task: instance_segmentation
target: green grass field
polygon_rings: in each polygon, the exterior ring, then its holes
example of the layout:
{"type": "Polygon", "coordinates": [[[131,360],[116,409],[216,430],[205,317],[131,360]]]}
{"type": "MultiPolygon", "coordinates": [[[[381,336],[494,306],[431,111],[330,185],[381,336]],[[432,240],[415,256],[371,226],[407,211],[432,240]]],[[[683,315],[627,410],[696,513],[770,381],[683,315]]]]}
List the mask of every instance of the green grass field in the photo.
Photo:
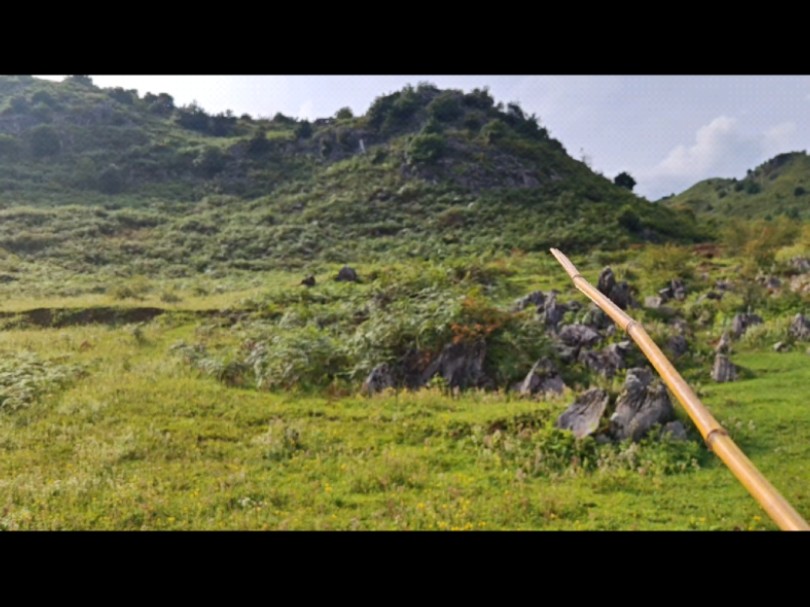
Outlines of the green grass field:
{"type": "MultiPolygon", "coordinates": [[[[553,402],[515,401],[502,392],[449,394],[439,387],[367,398],[355,395],[338,384],[319,392],[270,392],[229,386],[186,365],[171,347],[181,341],[227,339],[199,322],[166,314],[143,325],[10,329],[1,333],[3,405],[0,416],[0,527],[4,529],[301,529],[494,530],[775,529],[763,511],[693,433],[690,441],[611,446],[581,441],[551,426],[573,397],[570,393],[553,402]]],[[[698,386],[706,404],[763,472],[805,516],[810,516],[806,479],[810,477],[810,416],[803,389],[810,379],[807,353],[799,350],[785,354],[757,351],[740,353],[735,361],[755,376],[732,384],[698,386]]]]}

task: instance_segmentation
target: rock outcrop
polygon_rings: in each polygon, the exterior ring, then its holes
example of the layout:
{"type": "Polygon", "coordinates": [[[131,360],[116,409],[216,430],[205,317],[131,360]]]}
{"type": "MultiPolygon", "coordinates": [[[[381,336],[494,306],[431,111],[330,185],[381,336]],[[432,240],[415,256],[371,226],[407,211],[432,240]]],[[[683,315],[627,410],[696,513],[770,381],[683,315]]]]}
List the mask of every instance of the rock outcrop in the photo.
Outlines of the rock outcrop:
{"type": "Polygon", "coordinates": [[[663,425],[674,420],[674,411],[665,387],[661,381],[653,377],[652,370],[645,368],[633,368],[628,371],[623,389],[617,400],[615,411],[611,418],[611,425],[610,434],[617,440],[629,439],[637,441],[644,437],[654,425],[663,425]]]}
{"type": "Polygon", "coordinates": [[[609,403],[609,394],[605,390],[598,388],[593,388],[580,395],[560,416],[557,420],[555,426],[564,429],[571,430],[576,438],[581,438],[593,434],[599,427],[601,419],[609,403]]]}

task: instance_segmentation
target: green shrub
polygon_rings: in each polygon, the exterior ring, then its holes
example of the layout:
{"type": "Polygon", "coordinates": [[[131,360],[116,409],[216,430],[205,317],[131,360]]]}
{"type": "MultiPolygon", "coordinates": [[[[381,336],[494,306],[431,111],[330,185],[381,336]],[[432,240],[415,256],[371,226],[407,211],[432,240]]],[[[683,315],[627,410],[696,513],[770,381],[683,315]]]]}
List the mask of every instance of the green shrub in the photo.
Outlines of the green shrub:
{"type": "Polygon", "coordinates": [[[97,182],[99,190],[104,193],[110,195],[119,193],[123,190],[125,181],[124,178],[124,173],[122,169],[114,164],[110,164],[99,174],[97,182]]]}
{"type": "Polygon", "coordinates": [[[7,158],[12,159],[16,158],[20,151],[20,144],[15,136],[4,134],[0,134],[0,158],[7,158]]]}
{"type": "Polygon", "coordinates": [[[416,164],[432,164],[441,157],[446,148],[446,141],[442,135],[433,133],[415,135],[408,146],[407,155],[409,162],[416,164]]]}
{"type": "Polygon", "coordinates": [[[617,218],[619,225],[631,232],[638,232],[641,230],[642,224],[641,220],[639,216],[631,206],[625,205],[621,209],[617,218]]]}
{"type": "Polygon", "coordinates": [[[430,102],[427,107],[429,114],[437,120],[441,122],[451,122],[457,119],[464,113],[460,103],[460,99],[461,95],[455,91],[444,91],[430,102]]]}
{"type": "Polygon", "coordinates": [[[32,153],[36,158],[40,158],[57,155],[61,150],[62,146],[59,135],[55,129],[48,125],[40,125],[30,130],[30,144],[32,153]]]}

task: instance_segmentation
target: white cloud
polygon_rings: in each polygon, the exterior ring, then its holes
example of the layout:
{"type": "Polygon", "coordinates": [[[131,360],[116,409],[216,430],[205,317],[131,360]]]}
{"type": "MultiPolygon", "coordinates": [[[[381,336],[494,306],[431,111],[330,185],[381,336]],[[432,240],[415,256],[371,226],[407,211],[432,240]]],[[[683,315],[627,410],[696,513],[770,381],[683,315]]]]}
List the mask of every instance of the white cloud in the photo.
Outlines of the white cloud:
{"type": "Polygon", "coordinates": [[[690,146],[678,145],[668,155],[653,171],[662,176],[689,176],[703,174],[711,170],[730,154],[734,154],[734,149],[740,142],[740,136],[738,132],[736,120],[725,116],[720,116],[698,129],[694,143],[690,146]]]}
{"type": "Polygon", "coordinates": [[[314,103],[313,99],[308,99],[301,105],[297,113],[297,117],[300,119],[312,120],[316,119],[314,103]]]}
{"type": "Polygon", "coordinates": [[[639,173],[639,182],[644,184],[643,193],[654,199],[672,192],[679,192],[704,179],[715,177],[727,178],[744,176],[746,170],[752,168],[766,159],[771,150],[783,151],[785,142],[792,136],[796,126],[791,123],[781,123],[763,133],[749,135],[743,132],[737,119],[722,114],[697,130],[694,142],[689,145],[678,145],[669,152],[663,160],[651,169],[639,173]]]}

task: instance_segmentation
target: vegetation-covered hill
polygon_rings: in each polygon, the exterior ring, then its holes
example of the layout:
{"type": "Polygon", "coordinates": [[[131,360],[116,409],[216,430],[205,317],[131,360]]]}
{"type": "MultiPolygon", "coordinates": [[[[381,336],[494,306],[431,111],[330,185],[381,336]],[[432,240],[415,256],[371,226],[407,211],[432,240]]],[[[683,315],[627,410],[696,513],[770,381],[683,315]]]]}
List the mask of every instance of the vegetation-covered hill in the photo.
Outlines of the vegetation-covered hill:
{"type": "Polygon", "coordinates": [[[349,109],[312,123],[278,115],[271,119],[207,113],[197,105],[176,108],[170,95],[95,87],[88,77],[71,77],[58,84],[27,77],[1,77],[0,82],[0,249],[22,260],[44,261],[73,272],[95,271],[102,266],[156,275],[181,276],[220,268],[267,269],[392,256],[430,258],[459,254],[498,254],[515,249],[536,251],[559,245],[569,251],[623,247],[632,242],[674,240],[693,241],[706,236],[689,212],[678,212],[644,201],[567,155],[562,145],[517,105],[496,103],[485,89],[464,93],[423,84],[377,98],[364,116],[353,117],[349,109]]]}
{"type": "Polygon", "coordinates": [[[673,209],[690,210],[706,219],[742,218],[747,219],[758,218],[769,219],[784,215],[793,220],[810,218],[810,160],[805,151],[780,154],[749,171],[744,180],[716,178],[701,181],[679,194],[665,199],[665,205],[673,209]]]}
{"type": "Polygon", "coordinates": [[[673,209],[632,195],[630,176],[612,182],[567,155],[561,144],[517,105],[496,103],[486,90],[442,91],[427,83],[379,97],[362,117],[345,110],[315,122],[209,113],[196,106],[176,107],[170,95],[99,89],[86,76],[55,83],[24,77],[0,78],[0,529],[747,529],[774,528],[700,441],[682,411],[680,434],[657,425],[639,443],[620,439],[612,422],[632,367],[647,365],[639,352],[575,290],[546,248],[562,247],[588,278],[624,304],[668,353],[731,434],[804,515],[808,507],[807,365],[810,232],[793,220],[743,220],[720,233],[723,246],[691,244],[715,235],[700,204],[673,209]],[[595,435],[578,438],[555,424],[574,399],[595,388],[609,400],[595,435]],[[721,345],[734,382],[712,383],[721,345]]]}

